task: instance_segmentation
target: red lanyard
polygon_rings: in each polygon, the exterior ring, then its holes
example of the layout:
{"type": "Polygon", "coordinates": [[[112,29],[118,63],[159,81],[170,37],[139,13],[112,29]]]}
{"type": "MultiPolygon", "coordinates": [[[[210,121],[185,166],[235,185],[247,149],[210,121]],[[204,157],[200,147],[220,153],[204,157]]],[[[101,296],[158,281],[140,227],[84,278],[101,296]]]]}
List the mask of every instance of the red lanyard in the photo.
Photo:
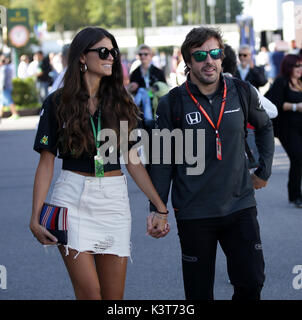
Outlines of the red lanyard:
{"type": "Polygon", "coordinates": [[[216,146],[217,158],[218,160],[222,160],[221,140],[220,139],[218,130],[220,125],[221,121],[223,115],[226,102],[226,100],[227,88],[226,83],[224,79],[224,88],[221,106],[220,112],[218,120],[216,127],[213,122],[207,113],[197,100],[193,95],[189,89],[188,83],[186,80],[186,88],[189,95],[198,108],[202,113],[210,124],[214,129],[216,134],[216,146]]]}

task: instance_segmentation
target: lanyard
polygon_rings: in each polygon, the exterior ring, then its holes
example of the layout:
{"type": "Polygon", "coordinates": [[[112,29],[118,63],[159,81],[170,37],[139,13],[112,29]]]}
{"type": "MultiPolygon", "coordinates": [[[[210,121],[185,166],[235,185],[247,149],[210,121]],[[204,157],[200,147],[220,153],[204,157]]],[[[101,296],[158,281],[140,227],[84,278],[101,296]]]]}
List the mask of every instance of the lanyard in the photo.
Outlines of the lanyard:
{"type": "Polygon", "coordinates": [[[92,127],[95,140],[96,150],[97,148],[97,154],[99,154],[99,149],[101,140],[100,139],[100,134],[99,134],[101,130],[101,126],[100,111],[98,114],[98,125],[97,132],[96,134],[96,130],[93,119],[93,116],[90,115],[90,119],[92,127]]]}
{"type": "Polygon", "coordinates": [[[227,90],[225,79],[224,82],[224,88],[222,100],[219,117],[218,120],[216,127],[213,122],[207,113],[197,100],[193,95],[189,89],[188,83],[186,80],[186,89],[190,97],[193,101],[197,107],[202,113],[210,124],[214,129],[216,134],[216,144],[217,158],[218,160],[222,160],[221,144],[221,141],[218,130],[220,125],[221,121],[223,115],[226,102],[226,98],[227,90]]]}

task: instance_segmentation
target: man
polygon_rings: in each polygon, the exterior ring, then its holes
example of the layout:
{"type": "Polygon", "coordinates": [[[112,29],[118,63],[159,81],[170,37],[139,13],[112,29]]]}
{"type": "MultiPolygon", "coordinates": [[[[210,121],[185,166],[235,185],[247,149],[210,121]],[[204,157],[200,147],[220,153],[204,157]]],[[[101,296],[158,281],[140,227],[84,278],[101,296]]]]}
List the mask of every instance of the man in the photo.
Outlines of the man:
{"type": "Polygon", "coordinates": [[[263,67],[259,67],[255,66],[252,58],[252,54],[250,46],[246,45],[242,45],[239,49],[239,54],[238,54],[240,62],[239,66],[238,64],[238,69],[236,73],[236,77],[245,81],[251,82],[250,83],[259,90],[259,87],[264,86],[267,82],[264,69],[263,67]]]}
{"type": "Polygon", "coordinates": [[[60,88],[63,87],[63,81],[65,73],[67,68],[68,58],[69,48],[69,44],[67,44],[63,46],[62,51],[62,70],[57,77],[52,85],[50,91],[49,89],[49,94],[50,94],[60,88]]]}
{"type": "Polygon", "coordinates": [[[148,127],[152,126],[153,114],[152,109],[152,105],[151,100],[153,96],[152,89],[153,84],[158,81],[166,83],[164,72],[160,69],[156,67],[152,64],[152,50],[148,45],[142,44],[138,49],[138,55],[141,62],[140,66],[133,71],[130,76],[130,83],[128,87],[129,90],[134,96],[135,103],[139,106],[141,105],[143,110],[145,123],[148,127]]]}
{"type": "Polygon", "coordinates": [[[49,56],[47,54],[44,58],[44,53],[40,50],[39,51],[35,53],[33,57],[33,61],[29,64],[28,72],[30,76],[35,76],[36,78],[36,84],[39,95],[40,104],[41,103],[45,100],[48,95],[48,89],[49,87],[52,83],[52,79],[49,74],[52,70],[52,68],[50,64],[49,56]]]}
{"type": "MultiPolygon", "coordinates": [[[[186,162],[187,158],[183,155],[183,164],[171,165],[163,163],[151,165],[151,179],[163,201],[167,202],[171,182],[173,178],[172,193],[172,204],[175,212],[182,253],[182,263],[185,294],[187,299],[214,299],[213,291],[217,243],[219,242],[227,258],[228,274],[234,289],[233,299],[260,299],[260,294],[264,281],[264,263],[258,224],[254,189],[264,188],[270,175],[274,149],[274,140],[271,122],[261,105],[254,89],[250,85],[250,104],[248,108],[248,120],[255,128],[260,155],[260,165],[253,174],[249,172],[245,155],[245,116],[233,78],[222,76],[223,45],[221,33],[215,29],[201,27],[192,29],[187,36],[181,48],[187,68],[187,81],[177,89],[182,111],[178,127],[184,132],[188,130],[193,132],[193,154],[201,146],[196,145],[198,129],[204,129],[205,135],[204,154],[205,164],[203,173],[196,175],[187,175],[187,169],[192,169],[192,165],[186,162]]],[[[161,99],[157,111],[156,128],[173,130],[175,126],[174,114],[177,100],[171,103],[171,92],[161,99]]],[[[158,214],[153,220],[155,208],[150,204],[151,213],[148,218],[148,233],[155,238],[161,237],[162,228],[158,222],[158,214]]]]}

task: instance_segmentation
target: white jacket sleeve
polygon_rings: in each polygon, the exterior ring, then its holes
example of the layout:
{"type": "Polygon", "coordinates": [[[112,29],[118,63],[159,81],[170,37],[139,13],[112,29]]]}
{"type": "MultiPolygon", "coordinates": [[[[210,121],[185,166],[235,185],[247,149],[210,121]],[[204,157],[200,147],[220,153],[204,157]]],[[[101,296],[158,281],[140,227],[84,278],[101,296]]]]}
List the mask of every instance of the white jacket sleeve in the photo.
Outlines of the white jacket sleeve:
{"type": "Polygon", "coordinates": [[[268,115],[270,119],[277,117],[278,113],[277,107],[268,99],[265,97],[254,87],[254,88],[256,91],[263,107],[268,115]]]}

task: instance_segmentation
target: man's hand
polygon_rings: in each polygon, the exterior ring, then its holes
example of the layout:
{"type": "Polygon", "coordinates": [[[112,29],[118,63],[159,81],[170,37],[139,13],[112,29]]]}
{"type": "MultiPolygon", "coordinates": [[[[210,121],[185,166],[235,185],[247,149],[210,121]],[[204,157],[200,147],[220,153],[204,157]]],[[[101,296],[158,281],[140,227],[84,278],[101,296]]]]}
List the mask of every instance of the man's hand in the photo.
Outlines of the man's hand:
{"type": "Polygon", "coordinates": [[[147,220],[147,232],[146,234],[151,236],[155,238],[160,238],[166,236],[170,230],[170,227],[167,220],[167,214],[162,214],[154,212],[152,212],[148,215],[147,220]]]}
{"type": "Polygon", "coordinates": [[[251,176],[254,188],[255,189],[257,190],[260,189],[264,187],[266,187],[267,183],[268,182],[260,178],[254,174],[251,175],[251,176]]]}

